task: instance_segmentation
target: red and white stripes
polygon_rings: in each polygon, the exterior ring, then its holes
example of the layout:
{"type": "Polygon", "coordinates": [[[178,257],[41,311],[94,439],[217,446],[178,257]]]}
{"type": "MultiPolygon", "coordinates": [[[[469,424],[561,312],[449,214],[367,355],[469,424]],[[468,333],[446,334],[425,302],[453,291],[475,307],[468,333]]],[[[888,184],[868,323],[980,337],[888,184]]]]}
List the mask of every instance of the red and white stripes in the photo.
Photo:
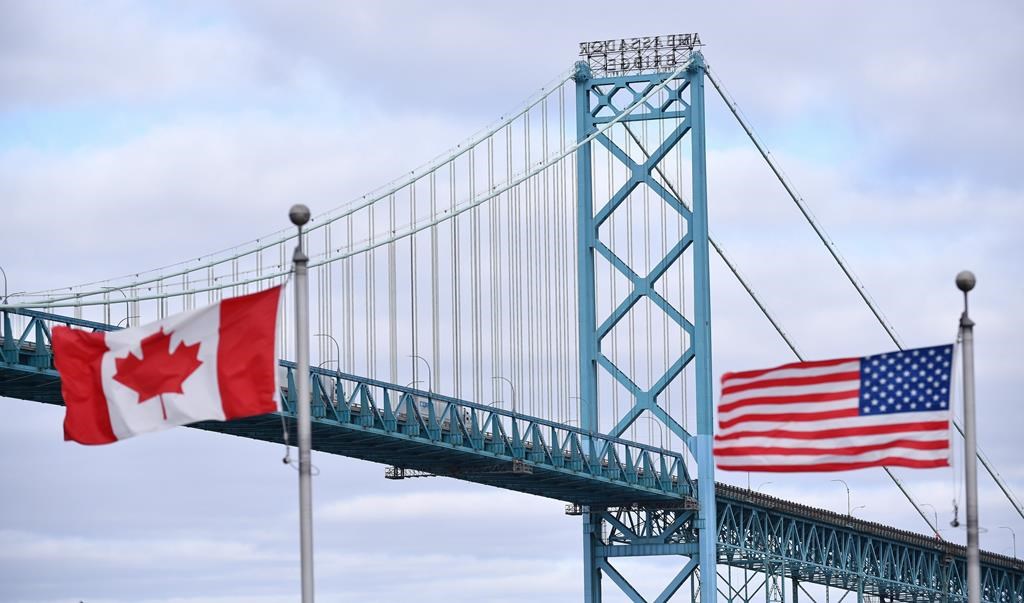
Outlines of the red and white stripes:
{"type": "Polygon", "coordinates": [[[716,466],[724,470],[789,472],[812,471],[835,471],[877,466],[940,467],[949,465],[949,410],[868,414],[861,412],[861,358],[844,358],[830,360],[794,363],[770,369],[723,374],[719,407],[719,429],[715,439],[716,466]]]}

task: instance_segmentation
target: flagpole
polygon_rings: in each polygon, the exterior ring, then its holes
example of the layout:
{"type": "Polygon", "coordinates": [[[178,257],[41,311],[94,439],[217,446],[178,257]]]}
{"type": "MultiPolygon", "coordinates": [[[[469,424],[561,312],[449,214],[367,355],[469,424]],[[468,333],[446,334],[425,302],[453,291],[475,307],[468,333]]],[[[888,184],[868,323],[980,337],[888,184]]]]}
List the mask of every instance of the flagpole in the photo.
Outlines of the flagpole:
{"type": "Polygon", "coordinates": [[[308,279],[308,256],[303,252],[302,228],[310,220],[310,209],[302,203],[291,206],[289,218],[298,229],[297,243],[293,256],[295,284],[297,376],[297,427],[299,458],[300,554],[301,564],[301,603],[314,603],[314,592],[312,530],[310,377],[309,354],[308,279]]]}
{"type": "Polygon", "coordinates": [[[960,319],[960,331],[962,346],[964,404],[965,471],[967,539],[967,587],[968,603],[980,603],[981,599],[977,478],[977,453],[973,343],[973,328],[975,323],[968,317],[968,292],[972,290],[976,283],[975,275],[969,271],[962,271],[956,275],[956,285],[964,293],[964,310],[960,319]]]}

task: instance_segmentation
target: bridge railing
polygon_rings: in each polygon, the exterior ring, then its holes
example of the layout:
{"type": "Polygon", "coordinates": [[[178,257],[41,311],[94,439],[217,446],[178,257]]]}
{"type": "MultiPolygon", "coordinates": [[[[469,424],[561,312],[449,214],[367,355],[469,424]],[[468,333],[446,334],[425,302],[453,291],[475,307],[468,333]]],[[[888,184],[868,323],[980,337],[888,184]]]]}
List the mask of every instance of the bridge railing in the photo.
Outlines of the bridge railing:
{"type": "MultiPolygon", "coordinates": [[[[310,367],[313,419],[322,419],[442,442],[532,463],[561,468],[686,496],[693,494],[684,459],[680,453],[601,434],[494,406],[480,404],[435,393],[317,367],[310,367]]],[[[294,362],[282,360],[282,406],[285,413],[294,413],[297,372],[294,362]]]]}
{"type": "Polygon", "coordinates": [[[2,310],[2,330],[0,336],[0,361],[43,369],[54,369],[51,348],[51,327],[58,325],[71,326],[96,331],[115,331],[118,327],[92,321],[25,309],[2,310]]]}
{"type": "MultiPolygon", "coordinates": [[[[315,420],[323,420],[441,443],[532,464],[566,470],[621,483],[631,484],[672,495],[693,496],[693,489],[682,453],[617,438],[498,407],[480,404],[435,393],[318,367],[311,367],[312,414],[315,420]]],[[[2,310],[3,329],[0,344],[0,361],[49,373],[55,371],[51,347],[52,327],[62,325],[96,331],[114,331],[118,326],[26,309],[2,310]]],[[[281,360],[279,380],[282,387],[282,412],[290,416],[295,413],[296,367],[292,361],[281,360]]]]}

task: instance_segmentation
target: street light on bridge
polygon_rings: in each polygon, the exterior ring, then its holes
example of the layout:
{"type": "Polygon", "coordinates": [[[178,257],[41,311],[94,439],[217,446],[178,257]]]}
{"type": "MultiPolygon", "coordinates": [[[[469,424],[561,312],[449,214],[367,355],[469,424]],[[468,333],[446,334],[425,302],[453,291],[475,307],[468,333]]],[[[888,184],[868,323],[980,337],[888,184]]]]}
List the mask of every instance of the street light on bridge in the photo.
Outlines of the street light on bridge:
{"type": "Polygon", "coordinates": [[[1012,540],[1012,546],[1013,556],[1016,560],[1017,557],[1016,548],[1016,542],[1015,531],[1011,527],[1007,526],[997,526],[1001,529],[1006,529],[1011,532],[1012,540]]]}
{"type": "MultiPolygon", "coordinates": [[[[107,291],[111,291],[115,290],[121,293],[125,299],[126,309],[126,316],[123,320],[125,321],[125,328],[130,328],[130,320],[132,317],[130,314],[130,303],[128,297],[122,288],[113,286],[106,286],[101,288],[102,290],[107,291]]],[[[120,321],[117,323],[120,324],[120,321]]]]}
{"type": "MultiPolygon", "coordinates": [[[[419,355],[415,354],[412,354],[408,356],[415,361],[417,359],[421,361],[426,365],[427,369],[427,376],[428,392],[432,394],[432,389],[433,385],[432,380],[432,370],[430,364],[426,359],[419,355]]],[[[413,361],[413,378],[416,379],[416,365],[413,361]]]]}
{"type": "Polygon", "coordinates": [[[937,512],[936,508],[932,505],[928,503],[920,503],[920,506],[926,506],[931,508],[933,512],[935,526],[938,526],[937,512]]]}
{"type": "MultiPolygon", "coordinates": [[[[340,351],[340,345],[338,341],[332,335],[324,333],[319,333],[314,335],[316,337],[327,337],[335,344],[337,353],[337,359],[338,369],[340,373],[341,367],[340,360],[341,356],[340,351]]],[[[331,361],[329,358],[327,361],[321,362],[319,366],[322,367],[323,364],[331,361]]]]}
{"type": "Polygon", "coordinates": [[[850,489],[848,485],[844,480],[840,479],[833,479],[829,481],[835,482],[842,483],[846,490],[847,498],[847,502],[848,516],[852,515],[851,506],[850,489]]]}
{"type": "Polygon", "coordinates": [[[509,384],[512,394],[512,398],[511,402],[513,415],[517,414],[516,413],[516,392],[515,387],[511,380],[505,377],[501,376],[493,376],[491,380],[501,380],[509,384]]]}

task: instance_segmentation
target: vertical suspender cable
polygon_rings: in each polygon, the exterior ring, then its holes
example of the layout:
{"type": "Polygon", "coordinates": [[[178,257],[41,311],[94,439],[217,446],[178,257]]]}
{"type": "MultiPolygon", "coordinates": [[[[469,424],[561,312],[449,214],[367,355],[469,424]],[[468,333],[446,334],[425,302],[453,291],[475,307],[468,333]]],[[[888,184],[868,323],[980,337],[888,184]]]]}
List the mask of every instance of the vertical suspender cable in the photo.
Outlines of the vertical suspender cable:
{"type": "MultiPolygon", "coordinates": [[[[355,349],[356,345],[355,320],[355,290],[354,259],[350,255],[345,258],[343,266],[345,273],[345,288],[344,297],[346,313],[345,319],[346,323],[346,329],[345,338],[347,350],[347,371],[356,371],[355,349]]],[[[348,252],[352,251],[354,230],[353,224],[354,216],[350,215],[347,219],[346,247],[348,252]]]]}
{"type": "MultiPolygon", "coordinates": [[[[566,327],[565,335],[566,365],[568,379],[567,394],[576,391],[578,396],[579,381],[577,368],[579,365],[577,344],[578,334],[577,320],[573,320],[577,306],[576,279],[570,277],[577,260],[574,256],[576,235],[575,229],[576,221],[575,217],[576,181],[570,175],[576,173],[576,153],[571,153],[568,164],[563,164],[563,186],[567,185],[563,199],[565,206],[562,220],[563,228],[564,259],[563,270],[567,292],[564,320],[566,327]]],[[[565,86],[563,85],[560,95],[561,119],[563,123],[561,135],[561,145],[563,152],[567,145],[568,133],[568,126],[565,122],[566,103],[565,86]]],[[[571,409],[572,401],[566,400],[571,409]]],[[[600,401],[594,400],[595,406],[600,401]]]]}
{"type": "MultiPolygon", "coordinates": [[[[461,309],[460,294],[460,272],[458,264],[459,256],[459,219],[457,215],[450,220],[451,238],[450,260],[452,293],[452,354],[453,394],[456,398],[461,397],[461,361],[462,363],[460,324],[461,309]]],[[[449,194],[451,210],[454,214],[456,203],[456,191],[455,160],[449,162],[449,194]]]]}
{"type": "MultiPolygon", "coordinates": [[[[481,374],[482,366],[480,304],[480,287],[481,283],[480,266],[480,217],[481,208],[477,207],[471,211],[470,217],[471,275],[470,291],[471,301],[471,315],[473,396],[473,401],[480,402],[482,398],[482,378],[481,374]]],[[[471,149],[467,155],[469,165],[468,182],[468,194],[470,199],[475,198],[476,191],[475,180],[476,175],[475,162],[475,149],[471,149]]]]}
{"type": "MultiPolygon", "coordinates": [[[[431,272],[432,354],[433,369],[431,373],[433,380],[432,392],[441,390],[440,381],[442,370],[440,354],[439,288],[438,239],[437,224],[433,224],[430,228],[431,272]]],[[[431,171],[429,179],[430,191],[430,202],[431,222],[436,221],[437,217],[436,192],[436,172],[431,171]]]]}
{"type": "MultiPolygon", "coordinates": [[[[495,199],[488,205],[490,256],[490,292],[489,296],[490,306],[491,360],[491,385],[492,391],[491,400],[496,399],[496,392],[497,380],[492,378],[502,373],[501,327],[502,315],[498,305],[501,297],[499,276],[501,272],[499,250],[503,248],[500,244],[500,210],[501,204],[495,199]]],[[[488,191],[494,190],[494,134],[487,140],[487,181],[488,191]]]]}
{"type": "MultiPolygon", "coordinates": [[[[420,356],[420,335],[417,294],[417,276],[419,272],[416,268],[416,233],[409,237],[409,282],[410,302],[409,311],[412,322],[412,356],[420,356]]],[[[409,184],[409,224],[416,224],[416,182],[409,184]]],[[[415,357],[411,357],[413,368],[413,374],[412,378],[415,387],[430,390],[430,384],[415,384],[419,375],[419,365],[415,357]]]]}
{"type": "MultiPolygon", "coordinates": [[[[564,333],[568,326],[562,319],[563,312],[566,275],[562,271],[563,244],[561,221],[566,217],[560,214],[564,192],[564,167],[567,163],[563,160],[559,162],[554,171],[553,199],[550,203],[552,209],[550,222],[554,241],[554,256],[553,261],[555,302],[554,311],[554,328],[553,338],[556,354],[552,359],[557,368],[556,374],[557,386],[555,397],[558,402],[557,421],[565,423],[571,417],[568,413],[569,393],[566,385],[568,376],[565,370],[565,361],[569,356],[569,349],[565,346],[564,333]]],[[[565,118],[564,103],[559,102],[559,154],[564,148],[564,140],[565,118]]]]}
{"type": "MultiPolygon", "coordinates": [[[[521,207],[519,201],[520,187],[510,188],[510,278],[509,295],[511,315],[509,340],[512,380],[521,384],[522,365],[521,344],[522,330],[521,299],[522,287],[520,267],[519,240],[521,207]]],[[[511,181],[513,158],[513,142],[509,131],[510,136],[507,142],[508,148],[508,166],[509,180],[511,181]]]]}
{"type": "MultiPolygon", "coordinates": [[[[646,277],[651,267],[651,242],[650,225],[651,221],[650,210],[650,187],[645,185],[643,194],[644,236],[642,241],[644,252],[644,268],[640,275],[646,277]]],[[[645,333],[646,353],[645,362],[648,382],[643,386],[646,388],[652,386],[654,379],[653,365],[652,361],[653,355],[652,313],[650,300],[645,305],[645,333]]],[[[652,417],[652,420],[647,421],[648,427],[648,443],[653,445],[655,423],[659,419],[652,417]]],[[[648,128],[646,122],[641,122],[644,148],[648,145],[648,128]]],[[[664,447],[663,435],[660,446],[664,447]]],[[[665,332],[666,328],[661,330],[665,332]]]]}
{"type": "MultiPolygon", "coordinates": [[[[660,205],[661,245],[662,253],[666,253],[669,249],[668,234],[668,221],[667,204],[663,201],[660,205]]],[[[663,365],[667,366],[670,360],[670,342],[669,331],[667,327],[663,329],[663,341],[662,351],[663,365]]],[[[664,405],[667,415],[672,417],[672,384],[671,382],[662,395],[664,405]]],[[[658,137],[659,145],[665,140],[665,119],[658,119],[658,137]]],[[[665,435],[668,439],[662,446],[673,451],[674,438],[670,429],[665,435]]],[[[670,303],[672,299],[667,280],[663,277],[665,299],[670,303]]],[[[680,258],[675,261],[680,264],[684,261],[680,258]]],[[[673,149],[672,153],[678,154],[678,149],[673,149]]],[[[684,349],[680,345],[678,349],[684,349]]],[[[675,305],[676,309],[680,307],[675,305]]],[[[674,378],[673,383],[677,381],[674,378]]]]}
{"type": "MultiPolygon", "coordinates": [[[[601,199],[609,199],[616,191],[616,173],[614,156],[609,152],[605,152],[607,159],[607,190],[601,199]]],[[[615,267],[610,267],[603,272],[610,281],[610,290],[609,308],[614,309],[619,299],[617,288],[618,280],[615,276],[615,267]]],[[[616,243],[619,218],[618,212],[612,212],[606,221],[608,225],[610,248],[617,253],[616,243]]],[[[620,385],[615,378],[610,380],[612,389],[612,426],[620,420],[619,407],[619,397],[620,385]]],[[[618,327],[611,330],[611,350],[613,362],[618,365],[620,361],[618,327]]],[[[610,139],[614,130],[609,130],[607,134],[610,139]]],[[[598,392],[602,389],[598,387],[598,392]]]]}
{"type": "MultiPolygon", "coordinates": [[[[390,381],[396,384],[398,380],[398,360],[397,311],[397,242],[392,241],[388,245],[388,282],[389,330],[389,357],[390,381]]],[[[389,196],[389,236],[394,236],[396,224],[395,192],[389,196]]]]}
{"type": "MultiPolygon", "coordinates": [[[[411,354],[415,356],[419,355],[418,338],[417,267],[416,235],[409,236],[409,250],[410,272],[409,278],[410,294],[411,340],[411,354]]],[[[413,225],[416,221],[416,183],[412,182],[409,187],[409,223],[413,225]]],[[[419,387],[423,384],[416,384],[418,373],[418,364],[415,358],[411,358],[412,364],[412,379],[415,387],[419,387]]],[[[425,389],[430,389],[429,385],[425,389]]]]}
{"type": "MultiPolygon", "coordinates": [[[[557,354],[553,359],[557,367],[557,383],[556,398],[558,402],[557,422],[567,422],[570,416],[568,412],[569,393],[567,387],[567,375],[564,362],[569,354],[563,335],[568,326],[562,319],[566,276],[562,271],[563,244],[561,222],[564,217],[561,213],[564,191],[564,167],[566,163],[563,159],[555,168],[555,181],[553,187],[552,217],[551,222],[554,239],[554,255],[553,266],[554,270],[555,304],[554,337],[557,354]]],[[[559,154],[564,148],[565,112],[560,91],[559,106],[559,122],[558,126],[559,154]]]]}
{"type": "MultiPolygon", "coordinates": [[[[546,418],[554,419],[554,398],[552,389],[555,385],[554,380],[553,361],[558,349],[550,344],[554,330],[551,320],[551,309],[553,289],[551,263],[551,238],[550,234],[552,201],[551,196],[551,169],[544,170],[542,182],[537,185],[543,188],[539,211],[539,235],[543,242],[544,256],[539,265],[544,274],[541,290],[541,298],[543,317],[538,330],[538,343],[540,350],[544,350],[544,357],[541,361],[545,368],[546,376],[544,388],[544,395],[546,407],[546,418]]],[[[542,113],[542,161],[547,162],[549,149],[548,130],[548,102],[541,103],[542,113]]]]}
{"type": "MultiPolygon", "coordinates": [[[[375,263],[376,247],[366,252],[365,278],[366,320],[364,330],[366,337],[368,350],[367,355],[369,366],[369,374],[371,378],[376,378],[377,363],[375,339],[376,335],[375,311],[376,301],[376,282],[375,263]]],[[[368,209],[369,215],[369,230],[371,243],[375,238],[375,212],[376,206],[371,205],[368,209]]]]}
{"type": "MultiPolygon", "coordinates": [[[[520,272],[524,282],[525,297],[520,302],[521,312],[523,305],[527,305],[525,332],[526,344],[525,364],[527,400],[530,415],[536,415],[534,404],[537,398],[536,380],[537,374],[534,341],[534,332],[537,321],[536,310],[537,306],[534,299],[536,266],[529,258],[536,248],[534,237],[534,211],[535,195],[531,194],[532,188],[537,181],[535,177],[525,181],[522,185],[522,190],[525,197],[523,201],[525,244],[521,249],[525,252],[526,261],[520,265],[526,267],[520,272]]],[[[524,115],[523,143],[524,171],[529,171],[531,164],[531,128],[530,111],[524,115]]]]}
{"type": "MultiPolygon", "coordinates": [[[[627,220],[626,236],[627,242],[627,254],[626,265],[636,273],[634,253],[634,242],[633,233],[635,221],[635,204],[631,198],[635,194],[635,190],[624,200],[626,204],[627,220]]],[[[635,322],[637,313],[631,309],[628,314],[628,339],[630,378],[635,380],[637,375],[636,364],[637,331],[635,322]]],[[[623,149],[626,156],[631,156],[631,147],[630,140],[624,136],[623,149]]],[[[630,439],[637,440],[635,420],[630,426],[630,439]]]]}

